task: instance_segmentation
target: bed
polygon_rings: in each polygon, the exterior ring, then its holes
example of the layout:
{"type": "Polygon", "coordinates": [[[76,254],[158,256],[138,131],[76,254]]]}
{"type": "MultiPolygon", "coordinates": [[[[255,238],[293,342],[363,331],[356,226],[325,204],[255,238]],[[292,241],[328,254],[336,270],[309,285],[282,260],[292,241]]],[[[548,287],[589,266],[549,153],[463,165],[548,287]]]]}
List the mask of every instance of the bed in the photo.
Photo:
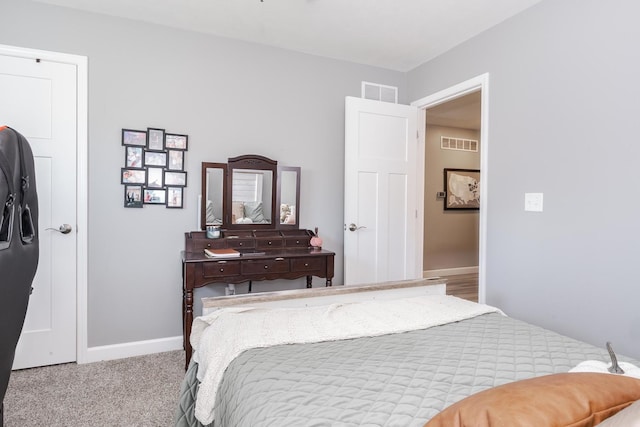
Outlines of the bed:
{"type": "MultiPolygon", "coordinates": [[[[629,376],[605,374],[564,374],[588,360],[603,364],[610,360],[607,351],[509,317],[495,308],[443,295],[440,288],[425,295],[409,296],[395,288],[381,290],[372,287],[360,293],[331,296],[336,291],[323,289],[317,298],[287,298],[291,291],[276,293],[276,299],[226,305],[230,300],[222,298],[209,314],[196,319],[191,339],[195,352],[182,385],[175,425],[179,427],[212,425],[216,427],[249,426],[421,426],[430,421],[434,426],[455,424],[437,419],[470,399],[496,391],[511,396],[518,392],[503,387],[519,386],[530,381],[547,381],[540,386],[556,405],[561,401],[548,392],[550,380],[561,382],[562,386],[556,388],[562,399],[568,395],[561,387],[571,386],[573,401],[576,390],[585,387],[571,383],[574,378],[598,384],[596,388],[613,403],[598,395],[585,405],[590,417],[599,421],[624,409],[628,412],[639,405],[632,405],[640,396],[640,381],[629,376]],[[252,342],[239,344],[245,335],[253,335],[252,342]],[[592,413],[597,406],[606,405],[597,415],[592,413]],[[268,337],[274,329],[285,332],[268,337]],[[211,364],[215,359],[223,359],[221,364],[211,364]],[[593,380],[589,375],[601,375],[593,380]]],[[[478,417],[465,406],[454,415],[460,421],[465,410],[468,417],[478,417]]],[[[562,416],[572,415],[567,402],[561,404],[562,416]]],[[[629,369],[636,361],[621,357],[621,364],[629,369]]],[[[423,281],[423,290],[434,283],[423,281]]]]}

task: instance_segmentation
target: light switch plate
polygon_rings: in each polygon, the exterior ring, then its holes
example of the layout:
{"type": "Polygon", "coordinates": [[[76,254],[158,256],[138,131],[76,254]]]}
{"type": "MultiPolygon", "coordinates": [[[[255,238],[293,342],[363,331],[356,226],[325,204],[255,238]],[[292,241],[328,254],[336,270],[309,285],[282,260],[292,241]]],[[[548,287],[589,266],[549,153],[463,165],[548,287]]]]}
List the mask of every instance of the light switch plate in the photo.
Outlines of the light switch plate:
{"type": "Polygon", "coordinates": [[[543,193],[525,193],[525,208],[524,206],[525,211],[538,212],[543,212],[543,193]]]}

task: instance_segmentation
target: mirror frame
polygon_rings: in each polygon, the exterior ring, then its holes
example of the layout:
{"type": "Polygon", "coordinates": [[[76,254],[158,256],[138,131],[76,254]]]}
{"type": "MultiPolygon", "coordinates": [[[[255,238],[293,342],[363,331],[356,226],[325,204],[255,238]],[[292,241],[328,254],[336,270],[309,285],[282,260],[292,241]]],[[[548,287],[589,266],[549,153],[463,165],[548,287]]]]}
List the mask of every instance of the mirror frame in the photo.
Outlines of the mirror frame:
{"type": "Polygon", "coordinates": [[[244,155],[228,159],[227,166],[228,179],[227,180],[227,201],[225,210],[226,214],[226,220],[223,225],[228,229],[275,229],[278,225],[276,213],[276,196],[278,176],[277,171],[277,161],[258,155],[244,155]],[[272,172],[271,196],[271,223],[267,224],[258,224],[254,223],[248,224],[233,224],[231,221],[231,214],[230,210],[232,206],[233,171],[236,169],[243,169],[264,170],[272,172]]]}
{"type": "Polygon", "coordinates": [[[200,211],[201,219],[200,223],[201,225],[201,230],[206,230],[206,203],[208,195],[207,188],[207,169],[222,169],[223,173],[222,188],[222,207],[223,217],[221,226],[224,227],[228,223],[227,196],[227,164],[223,163],[202,162],[201,169],[201,213],[200,211]]]}
{"type": "Polygon", "coordinates": [[[277,214],[276,217],[277,220],[275,225],[277,229],[299,229],[300,185],[300,177],[301,169],[300,167],[284,166],[278,166],[277,178],[276,209],[277,214]],[[296,199],[295,210],[296,208],[295,217],[295,224],[282,224],[280,221],[280,208],[282,201],[282,172],[286,172],[291,171],[296,172],[296,186],[295,191],[296,199]]]}

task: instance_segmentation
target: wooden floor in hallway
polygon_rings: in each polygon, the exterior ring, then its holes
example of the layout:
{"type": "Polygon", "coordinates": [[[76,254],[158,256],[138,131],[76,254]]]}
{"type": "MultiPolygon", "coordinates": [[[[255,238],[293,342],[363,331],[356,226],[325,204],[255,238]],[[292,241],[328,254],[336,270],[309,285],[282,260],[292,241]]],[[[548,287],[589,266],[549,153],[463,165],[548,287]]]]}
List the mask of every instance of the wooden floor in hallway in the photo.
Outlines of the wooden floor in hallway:
{"type": "Polygon", "coordinates": [[[442,278],[447,280],[447,295],[451,295],[472,301],[478,302],[478,273],[473,274],[467,274],[444,276],[442,278]]]}

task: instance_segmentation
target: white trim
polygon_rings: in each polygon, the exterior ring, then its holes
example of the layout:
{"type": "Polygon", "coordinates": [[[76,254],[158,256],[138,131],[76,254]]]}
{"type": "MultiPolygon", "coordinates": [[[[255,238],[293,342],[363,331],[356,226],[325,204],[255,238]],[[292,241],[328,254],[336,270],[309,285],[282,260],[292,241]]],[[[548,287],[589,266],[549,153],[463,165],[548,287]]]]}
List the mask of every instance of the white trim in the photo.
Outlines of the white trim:
{"type": "Polygon", "coordinates": [[[87,254],[88,244],[88,58],[83,56],[18,47],[0,44],[0,54],[24,58],[34,59],[38,58],[53,62],[75,65],[77,74],[77,139],[76,143],[77,157],[77,180],[76,184],[77,200],[77,221],[76,225],[77,263],[76,276],[77,280],[76,297],[76,308],[77,312],[76,327],[76,360],[80,363],[84,362],[87,355],[87,308],[88,264],[87,254]]]}
{"type": "Polygon", "coordinates": [[[479,270],[478,266],[470,266],[468,267],[463,267],[443,269],[427,270],[423,271],[423,278],[433,278],[450,276],[454,275],[471,274],[477,274],[479,270]]]}
{"type": "MultiPolygon", "coordinates": [[[[480,139],[482,146],[480,153],[480,169],[482,173],[482,193],[480,202],[479,221],[479,261],[478,270],[479,292],[478,299],[480,303],[484,303],[486,299],[486,263],[487,241],[487,220],[488,216],[487,209],[489,197],[488,175],[489,137],[489,74],[486,73],[468,80],[418,100],[410,104],[422,110],[430,108],[459,97],[480,90],[481,94],[481,120],[480,139]]],[[[418,210],[424,210],[424,194],[418,194],[423,199],[418,201],[418,210]]],[[[423,239],[419,239],[421,246],[423,239]]]]}
{"type": "Polygon", "coordinates": [[[417,161],[416,176],[418,181],[416,193],[418,198],[416,202],[416,236],[423,236],[416,239],[415,258],[414,264],[415,268],[414,273],[415,277],[422,277],[424,250],[423,242],[424,230],[424,204],[425,182],[425,152],[426,148],[425,143],[426,137],[425,133],[426,129],[426,115],[423,110],[418,109],[418,118],[417,123],[418,129],[416,158],[424,161],[417,161]]]}
{"type": "Polygon", "coordinates": [[[91,363],[100,361],[120,359],[171,351],[182,350],[183,341],[181,336],[165,338],[103,346],[92,347],[87,349],[85,360],[77,363],[91,363]]]}

